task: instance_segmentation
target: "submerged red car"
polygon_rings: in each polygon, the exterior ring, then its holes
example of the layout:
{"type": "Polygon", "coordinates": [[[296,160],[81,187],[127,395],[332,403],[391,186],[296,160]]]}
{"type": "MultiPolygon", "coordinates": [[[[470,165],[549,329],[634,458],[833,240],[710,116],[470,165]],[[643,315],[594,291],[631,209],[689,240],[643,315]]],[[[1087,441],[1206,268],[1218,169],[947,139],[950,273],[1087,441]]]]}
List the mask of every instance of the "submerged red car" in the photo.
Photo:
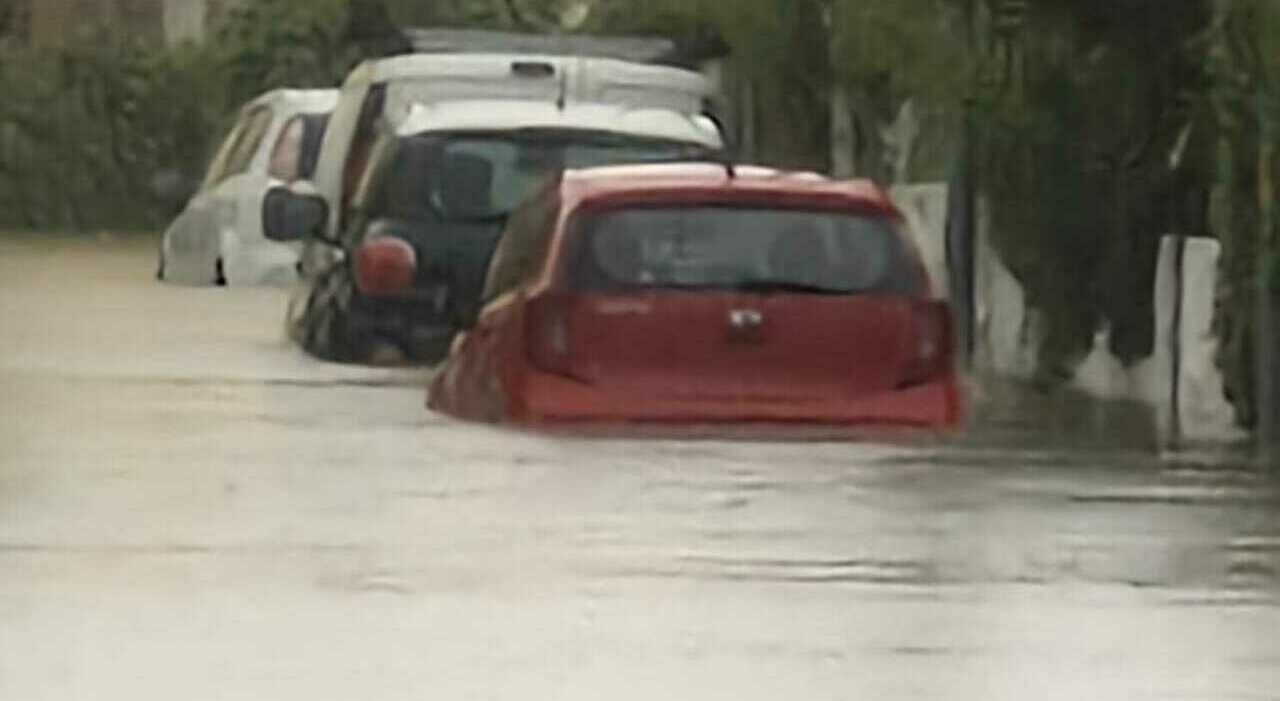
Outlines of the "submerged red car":
{"type": "Polygon", "coordinates": [[[470,420],[539,425],[559,422],[762,423],[878,426],[951,427],[959,422],[962,408],[953,357],[953,332],[948,304],[931,298],[931,283],[900,215],[880,189],[866,182],[837,182],[815,175],[712,164],[617,166],[566,172],[514,212],[491,262],[481,309],[462,316],[463,332],[431,385],[429,407],[470,420]]]}

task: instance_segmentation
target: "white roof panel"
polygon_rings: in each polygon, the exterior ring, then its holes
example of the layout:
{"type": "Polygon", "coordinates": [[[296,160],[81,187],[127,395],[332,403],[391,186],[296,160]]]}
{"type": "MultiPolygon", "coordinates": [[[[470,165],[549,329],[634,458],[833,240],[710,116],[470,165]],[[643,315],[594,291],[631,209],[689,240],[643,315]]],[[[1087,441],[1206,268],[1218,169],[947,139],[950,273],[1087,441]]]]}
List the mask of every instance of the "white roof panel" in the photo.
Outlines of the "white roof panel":
{"type": "Polygon", "coordinates": [[[287,113],[329,113],[335,109],[339,98],[339,91],[335,89],[278,89],[263,94],[251,101],[248,106],[268,105],[278,112],[287,113]]]}
{"type": "Polygon", "coordinates": [[[467,100],[524,100],[554,103],[563,96],[567,103],[604,103],[636,108],[659,108],[685,113],[699,113],[714,89],[702,74],[682,69],[601,58],[563,57],[535,54],[478,54],[413,54],[378,60],[353,73],[351,81],[385,82],[389,85],[387,110],[395,121],[414,105],[467,100]],[[516,69],[521,65],[541,68],[521,74],[516,69]]]}
{"type": "Polygon", "coordinates": [[[633,109],[617,105],[587,104],[570,104],[561,109],[550,103],[515,101],[474,100],[415,106],[397,130],[401,136],[430,132],[476,131],[507,131],[523,129],[556,129],[610,132],[645,138],[662,139],[719,148],[723,145],[720,136],[712,124],[688,114],[662,109],[633,109]]]}

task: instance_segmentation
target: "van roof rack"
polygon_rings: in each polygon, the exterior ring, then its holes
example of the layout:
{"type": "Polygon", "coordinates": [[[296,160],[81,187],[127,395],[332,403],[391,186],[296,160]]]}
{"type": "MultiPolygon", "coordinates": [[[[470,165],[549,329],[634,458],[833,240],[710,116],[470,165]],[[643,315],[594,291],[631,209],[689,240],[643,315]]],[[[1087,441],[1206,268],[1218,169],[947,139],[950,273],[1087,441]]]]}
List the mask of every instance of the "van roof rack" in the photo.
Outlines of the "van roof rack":
{"type": "Polygon", "coordinates": [[[551,35],[467,29],[408,28],[400,30],[413,53],[516,53],[620,59],[633,62],[684,67],[692,67],[703,61],[725,57],[729,51],[724,42],[678,42],[672,39],[654,36],[551,35]]]}

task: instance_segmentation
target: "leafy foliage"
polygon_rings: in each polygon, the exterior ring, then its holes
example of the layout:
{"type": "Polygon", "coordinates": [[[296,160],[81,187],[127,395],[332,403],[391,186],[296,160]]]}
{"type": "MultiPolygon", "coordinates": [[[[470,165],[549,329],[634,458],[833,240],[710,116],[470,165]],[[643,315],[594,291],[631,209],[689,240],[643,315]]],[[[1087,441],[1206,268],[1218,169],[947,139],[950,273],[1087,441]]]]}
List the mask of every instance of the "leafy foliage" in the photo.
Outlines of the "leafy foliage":
{"type": "Polygon", "coordinates": [[[1243,423],[1252,426],[1259,420],[1257,390],[1264,379],[1257,376],[1256,328],[1259,290],[1279,290],[1280,248],[1276,233],[1276,183],[1280,183],[1280,170],[1275,143],[1280,133],[1280,6],[1264,0],[1215,0],[1213,21],[1201,39],[1207,49],[1206,70],[1212,81],[1196,95],[1201,105],[1197,127],[1214,139],[1216,171],[1213,178],[1217,193],[1213,215],[1215,230],[1223,244],[1222,283],[1219,295],[1218,334],[1222,342],[1218,360],[1226,375],[1228,393],[1243,423]]]}
{"type": "Polygon", "coordinates": [[[342,31],[346,20],[347,4],[340,0],[261,0],[236,7],[218,33],[213,46],[223,49],[220,63],[228,70],[228,86],[233,104],[249,99],[268,86],[288,85],[300,87],[331,86],[340,80],[354,57],[349,47],[343,45],[342,31]]]}
{"type": "Polygon", "coordinates": [[[5,226],[97,228],[148,225],[158,204],[151,194],[149,178],[165,169],[196,169],[205,151],[204,137],[220,113],[218,105],[210,105],[204,88],[219,83],[200,56],[190,50],[162,51],[133,41],[77,43],[55,52],[9,50],[0,62],[0,86],[10,98],[0,104],[0,196],[5,226]]]}
{"type": "Polygon", "coordinates": [[[1137,361],[1153,351],[1153,286],[1159,237],[1165,234],[1204,235],[1208,184],[1204,182],[1206,141],[1199,138],[1190,145],[1196,157],[1173,160],[1191,117],[1182,94],[1200,84],[1202,61],[1183,48],[1204,26],[1209,16],[1203,3],[1185,2],[1173,7],[1110,0],[1059,2],[1044,1],[1034,6],[1018,49],[1014,89],[981,96],[977,106],[985,193],[992,199],[996,245],[1027,288],[1031,303],[1048,313],[1049,335],[1041,368],[1050,374],[1062,371],[1091,346],[1094,330],[1104,323],[1112,328],[1112,349],[1122,360],[1137,361]]]}
{"type": "Polygon", "coordinates": [[[0,226],[31,228],[149,228],[159,226],[170,212],[152,182],[162,173],[180,173],[193,180],[202,171],[212,148],[211,138],[222,132],[237,106],[264,91],[284,85],[299,87],[336,85],[360,58],[397,50],[389,18],[377,0],[258,0],[237,6],[207,45],[164,48],[97,28],[58,48],[36,49],[0,43],[0,88],[7,97],[0,105],[0,226]]]}
{"type": "Polygon", "coordinates": [[[305,88],[339,85],[354,65],[365,58],[399,52],[407,48],[397,36],[395,25],[381,0],[257,0],[236,7],[219,29],[213,45],[219,64],[227,70],[228,86],[232,104],[238,104],[272,88],[286,86],[305,88]]]}

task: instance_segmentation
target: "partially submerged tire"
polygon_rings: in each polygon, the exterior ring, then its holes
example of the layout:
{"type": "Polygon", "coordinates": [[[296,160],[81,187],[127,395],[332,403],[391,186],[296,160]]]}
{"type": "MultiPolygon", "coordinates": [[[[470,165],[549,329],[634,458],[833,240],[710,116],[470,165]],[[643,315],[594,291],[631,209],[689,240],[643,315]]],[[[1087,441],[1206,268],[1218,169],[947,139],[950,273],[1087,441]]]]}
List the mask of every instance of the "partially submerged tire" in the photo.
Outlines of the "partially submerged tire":
{"type": "Polygon", "coordinates": [[[452,329],[435,329],[409,325],[399,331],[377,328],[374,321],[354,307],[357,293],[348,267],[340,265],[322,275],[313,286],[300,322],[292,335],[310,355],[330,362],[381,365],[435,364],[447,357],[452,341],[452,329]]]}
{"type": "Polygon", "coordinates": [[[361,363],[356,344],[351,337],[349,321],[350,279],[344,266],[338,266],[322,276],[313,287],[302,321],[301,337],[304,349],[313,356],[327,361],[343,363],[361,363]]]}

